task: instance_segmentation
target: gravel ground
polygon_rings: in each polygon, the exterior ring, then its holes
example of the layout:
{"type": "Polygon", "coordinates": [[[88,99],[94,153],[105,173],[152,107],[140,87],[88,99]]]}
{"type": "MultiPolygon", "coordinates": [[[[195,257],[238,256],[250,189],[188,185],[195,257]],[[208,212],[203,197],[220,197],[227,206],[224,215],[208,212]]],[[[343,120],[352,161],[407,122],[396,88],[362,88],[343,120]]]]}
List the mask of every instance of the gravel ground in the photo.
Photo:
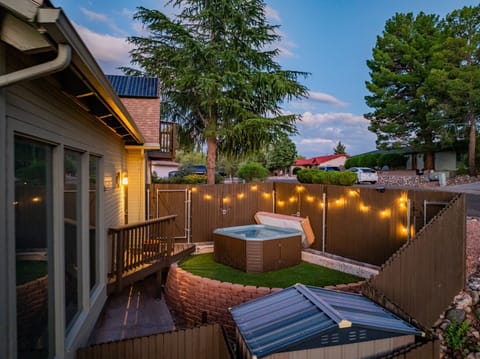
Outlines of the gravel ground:
{"type": "Polygon", "coordinates": [[[477,269],[477,267],[480,263],[480,218],[467,218],[466,235],[466,267],[467,277],[474,273],[477,269]]]}

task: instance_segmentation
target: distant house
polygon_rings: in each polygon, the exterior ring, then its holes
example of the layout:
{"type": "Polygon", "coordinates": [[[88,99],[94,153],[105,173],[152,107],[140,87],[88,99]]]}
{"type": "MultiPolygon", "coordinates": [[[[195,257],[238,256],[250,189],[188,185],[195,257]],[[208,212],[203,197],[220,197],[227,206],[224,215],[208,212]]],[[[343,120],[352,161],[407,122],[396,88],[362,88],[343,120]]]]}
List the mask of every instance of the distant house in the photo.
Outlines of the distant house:
{"type": "MultiPolygon", "coordinates": [[[[439,171],[455,171],[461,161],[462,153],[456,151],[452,149],[441,149],[433,152],[434,170],[439,171]]],[[[408,158],[405,166],[407,170],[420,170],[425,169],[424,158],[424,153],[407,146],[401,149],[389,150],[377,150],[365,153],[363,154],[403,154],[408,158]]]]}
{"type": "Polygon", "coordinates": [[[150,128],[140,127],[133,118],[137,115],[127,102],[119,98],[74,27],[61,9],[53,7],[50,1],[0,0],[0,146],[0,304],[0,358],[26,358],[37,357],[74,358],[77,348],[85,344],[107,298],[107,265],[112,255],[107,241],[109,229],[145,217],[145,154],[151,149],[159,150],[158,109],[152,110],[152,116],[157,122],[150,128]],[[29,276],[37,271],[39,276],[29,276]]]}
{"type": "Polygon", "coordinates": [[[236,324],[237,357],[245,359],[262,358],[277,359],[300,358],[363,358],[384,357],[402,347],[415,343],[415,336],[423,336],[422,331],[414,327],[362,295],[297,284],[294,286],[244,303],[229,309],[236,324]]]}
{"type": "Polygon", "coordinates": [[[294,170],[298,169],[315,168],[319,166],[333,166],[342,167],[345,163],[349,156],[345,154],[333,154],[335,155],[330,155],[314,157],[307,159],[299,159],[294,162],[290,169],[290,173],[293,173],[294,170]]]}

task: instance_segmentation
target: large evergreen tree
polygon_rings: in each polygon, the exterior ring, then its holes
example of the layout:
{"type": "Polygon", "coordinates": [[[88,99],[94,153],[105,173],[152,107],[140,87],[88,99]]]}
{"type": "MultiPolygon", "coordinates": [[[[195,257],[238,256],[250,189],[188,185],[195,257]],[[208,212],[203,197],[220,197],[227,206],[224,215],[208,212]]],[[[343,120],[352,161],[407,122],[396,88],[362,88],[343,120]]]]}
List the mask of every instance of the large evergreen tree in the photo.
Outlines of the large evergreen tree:
{"type": "Polygon", "coordinates": [[[367,88],[371,94],[365,97],[367,105],[372,108],[372,112],[365,115],[370,121],[369,129],[377,135],[377,147],[382,148],[389,148],[409,145],[417,150],[425,153],[425,168],[430,169],[434,167],[433,154],[438,137],[437,131],[443,127],[442,123],[437,122],[432,127],[432,107],[426,82],[432,66],[432,57],[439,44],[439,29],[437,16],[420,13],[416,16],[410,14],[397,14],[391,19],[387,21],[382,36],[378,36],[372,59],[367,61],[370,72],[371,80],[366,83],[367,88]]]}
{"type": "Polygon", "coordinates": [[[200,140],[207,143],[207,171],[208,183],[214,183],[216,155],[218,151],[227,155],[242,155],[257,151],[275,140],[282,133],[294,133],[297,115],[283,115],[279,106],[282,101],[306,96],[306,88],[298,83],[298,78],[307,74],[301,72],[284,70],[274,61],[279,49],[273,49],[272,44],[279,39],[275,27],[267,23],[265,15],[265,3],[260,0],[171,0],[170,4],[179,11],[179,15],[171,19],[161,12],[139,7],[134,19],[140,20],[149,32],[148,37],[130,37],[129,41],[136,47],[131,52],[132,65],[141,67],[139,71],[132,69],[123,69],[130,74],[144,74],[158,77],[161,81],[162,117],[184,125],[184,129],[195,129],[195,134],[201,134],[200,140]]]}
{"type": "Polygon", "coordinates": [[[443,24],[444,45],[441,50],[436,53],[436,67],[430,78],[430,84],[437,90],[438,106],[442,115],[447,117],[450,122],[448,129],[454,129],[448,132],[455,141],[465,133],[468,139],[469,149],[468,164],[470,175],[476,175],[476,148],[477,128],[480,112],[480,6],[466,7],[448,14],[443,24]]]}

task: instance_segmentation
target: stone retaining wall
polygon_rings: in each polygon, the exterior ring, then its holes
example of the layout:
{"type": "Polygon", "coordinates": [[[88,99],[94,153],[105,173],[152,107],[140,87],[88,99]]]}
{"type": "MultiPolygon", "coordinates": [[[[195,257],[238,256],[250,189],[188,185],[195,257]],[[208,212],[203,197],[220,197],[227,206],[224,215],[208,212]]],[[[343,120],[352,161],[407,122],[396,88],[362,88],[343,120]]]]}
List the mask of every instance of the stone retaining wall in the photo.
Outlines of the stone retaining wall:
{"type": "MultiPolygon", "coordinates": [[[[194,275],[178,267],[177,263],[170,266],[165,288],[165,294],[167,303],[179,326],[192,327],[208,323],[219,323],[223,325],[227,332],[230,338],[233,338],[235,330],[234,322],[227,308],[229,308],[250,300],[256,298],[281,290],[280,288],[273,288],[249,286],[218,281],[194,275]]],[[[358,292],[363,283],[363,282],[347,284],[335,286],[330,286],[325,288],[345,291],[358,292]]]]}

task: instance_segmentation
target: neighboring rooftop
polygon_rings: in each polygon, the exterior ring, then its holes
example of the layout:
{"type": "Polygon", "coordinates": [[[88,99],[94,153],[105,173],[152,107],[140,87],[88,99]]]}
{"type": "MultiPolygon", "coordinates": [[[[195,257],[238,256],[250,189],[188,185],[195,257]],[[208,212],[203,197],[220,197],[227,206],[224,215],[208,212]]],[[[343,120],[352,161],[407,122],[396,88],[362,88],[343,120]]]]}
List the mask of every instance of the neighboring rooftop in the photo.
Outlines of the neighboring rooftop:
{"type": "Polygon", "coordinates": [[[118,96],[123,97],[159,98],[159,82],[158,78],[150,77],[124,76],[126,75],[106,75],[116,92],[118,96]]]}
{"type": "Polygon", "coordinates": [[[251,353],[259,358],[275,353],[359,342],[408,335],[424,335],[421,331],[383,308],[364,296],[357,294],[330,290],[298,284],[283,290],[239,305],[230,309],[231,313],[242,336],[251,353]]]}
{"type": "Polygon", "coordinates": [[[344,154],[333,154],[335,155],[330,155],[314,157],[307,159],[299,159],[295,161],[294,165],[303,166],[311,166],[320,165],[338,158],[344,157],[347,158],[348,156],[344,154]]]}

